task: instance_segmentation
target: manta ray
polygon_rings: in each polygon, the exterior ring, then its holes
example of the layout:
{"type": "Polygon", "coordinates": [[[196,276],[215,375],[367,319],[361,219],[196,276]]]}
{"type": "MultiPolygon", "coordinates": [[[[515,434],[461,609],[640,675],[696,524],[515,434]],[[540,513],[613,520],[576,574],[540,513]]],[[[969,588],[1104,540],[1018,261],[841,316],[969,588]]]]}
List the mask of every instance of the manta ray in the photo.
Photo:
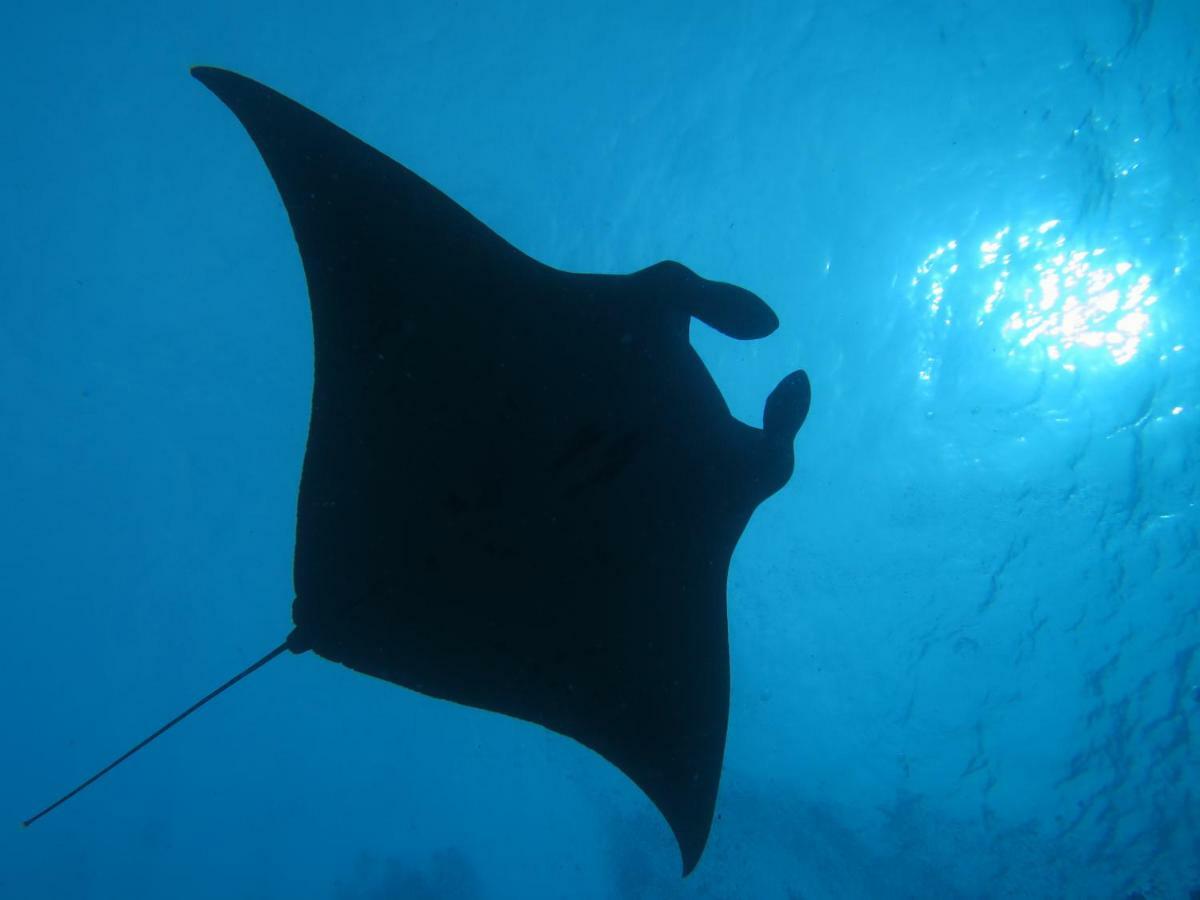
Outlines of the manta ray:
{"type": "Polygon", "coordinates": [[[811,386],[803,370],[786,376],[766,399],[761,429],[737,421],[688,338],[692,317],[737,340],[763,338],[777,329],[777,317],[761,298],[737,286],[704,279],[674,260],[622,275],[581,274],[552,268],[526,255],[421,177],[307,108],[258,82],[226,70],[199,66],[191,72],[237,116],[262,155],[290,218],[306,277],[314,337],[313,399],[296,515],[292,630],[280,645],[25,824],[74,795],[216,695],[283,652],[309,653],[423,694],[527,720],[582,743],[623,772],[659,809],[678,841],[685,876],[697,865],[711,829],[725,746],[729,701],[726,583],[732,552],[756,507],[786,484],[793,470],[793,441],[808,412],[811,386]]]}

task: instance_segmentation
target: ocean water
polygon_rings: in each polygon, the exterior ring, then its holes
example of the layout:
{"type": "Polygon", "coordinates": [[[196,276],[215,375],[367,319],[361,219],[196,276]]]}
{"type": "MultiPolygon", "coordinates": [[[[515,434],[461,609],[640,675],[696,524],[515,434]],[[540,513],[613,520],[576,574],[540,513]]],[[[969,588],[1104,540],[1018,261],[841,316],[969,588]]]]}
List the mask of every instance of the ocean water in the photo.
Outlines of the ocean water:
{"type": "Polygon", "coordinates": [[[886,2],[340,3],[46,4],[9,0],[0,45],[0,193],[0,611],[3,624],[0,806],[13,824],[0,840],[0,898],[457,898],[1191,898],[1200,890],[1200,275],[1200,7],[1190,0],[886,2]],[[672,837],[647,800],[613,769],[574,743],[527,724],[429,699],[304,655],[276,661],[31,829],[18,823],[279,641],[288,630],[296,493],[309,411],[311,332],[301,265],[281,203],[255,149],[228,111],[187,74],[191,64],[224,65],[264,81],[322,113],[425,176],[526,252],[566,270],[625,273],[667,257],[761,294],[783,321],[770,339],[741,345],[695,324],[691,335],[737,417],[759,425],[764,396],[788,370],[806,368],[815,395],[790,484],[758,510],[735,554],[729,584],[733,688],[728,750],[716,821],[704,860],[684,882],[672,837]]]}

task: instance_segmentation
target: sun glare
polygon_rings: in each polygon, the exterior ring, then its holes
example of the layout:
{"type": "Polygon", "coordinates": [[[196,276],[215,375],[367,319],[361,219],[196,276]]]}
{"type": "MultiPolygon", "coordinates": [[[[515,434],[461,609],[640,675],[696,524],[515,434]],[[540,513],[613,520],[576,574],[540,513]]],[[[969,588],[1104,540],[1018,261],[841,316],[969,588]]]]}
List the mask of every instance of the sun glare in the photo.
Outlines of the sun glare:
{"type": "MultiPolygon", "coordinates": [[[[1068,239],[1056,218],[1019,232],[1007,225],[971,247],[955,239],[935,248],[918,267],[911,284],[918,300],[928,305],[929,316],[947,326],[969,322],[977,329],[997,328],[1009,358],[1038,358],[1072,372],[1083,362],[1105,359],[1120,367],[1131,361],[1154,332],[1151,311],[1159,299],[1149,275],[1142,271],[1136,259],[1106,247],[1087,247],[1068,239]]],[[[931,378],[931,366],[919,373],[925,381],[931,378]]]]}

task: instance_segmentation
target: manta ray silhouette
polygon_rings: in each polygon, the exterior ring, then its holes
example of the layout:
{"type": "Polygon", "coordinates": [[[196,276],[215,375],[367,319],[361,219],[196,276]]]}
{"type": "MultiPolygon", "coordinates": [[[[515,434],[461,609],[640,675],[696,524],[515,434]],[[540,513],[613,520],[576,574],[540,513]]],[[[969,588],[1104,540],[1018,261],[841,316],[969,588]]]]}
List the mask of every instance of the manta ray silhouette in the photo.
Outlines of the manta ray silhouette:
{"type": "Polygon", "coordinates": [[[425,694],[538,723],[589,747],[624,772],[658,807],[678,839],[685,876],[697,865],[710,831],[725,745],[729,697],[726,585],[730,557],[754,509],[790,479],[793,440],[808,411],[811,388],[803,371],[787,376],[766,400],[761,431],[735,420],[687,336],[690,316],[740,340],[765,337],[778,323],[765,302],[744,289],[702,279],[679,263],[666,261],[629,275],[578,274],[557,270],[526,256],[413,172],[280,93],[232,72],[202,66],[192,73],[233,111],[261,152],[288,211],[307,277],[316,349],[311,421],[299,492],[294,572],[293,630],[284,643],[37,816],[72,796],[227,687],[284,651],[305,651],[425,694]]]}

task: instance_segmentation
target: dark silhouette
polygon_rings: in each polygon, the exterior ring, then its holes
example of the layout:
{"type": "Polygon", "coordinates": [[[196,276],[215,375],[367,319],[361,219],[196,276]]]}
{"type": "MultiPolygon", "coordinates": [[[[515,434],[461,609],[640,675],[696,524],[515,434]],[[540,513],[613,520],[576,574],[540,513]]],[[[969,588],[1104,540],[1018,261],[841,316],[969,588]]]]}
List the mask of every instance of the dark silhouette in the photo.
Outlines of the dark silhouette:
{"type": "Polygon", "coordinates": [[[696,865],[709,834],[724,751],[729,692],[725,583],[731,554],[754,509],[791,477],[793,440],[807,413],[811,391],[803,371],[787,376],[766,400],[762,430],[737,422],[687,338],[692,315],[736,339],[764,338],[778,326],[763,300],[738,287],[704,280],[677,262],[664,262],[622,277],[567,273],[529,259],[417,175],[312,112],[261,84],[227,71],[198,67],[192,73],[232,109],[256,143],[277,185],[293,226],[308,281],[316,352],[312,413],[298,505],[293,631],[285,644],[429,695],[526,719],[575,739],[621,768],[658,806],[676,834],[686,873],[696,865]]]}

